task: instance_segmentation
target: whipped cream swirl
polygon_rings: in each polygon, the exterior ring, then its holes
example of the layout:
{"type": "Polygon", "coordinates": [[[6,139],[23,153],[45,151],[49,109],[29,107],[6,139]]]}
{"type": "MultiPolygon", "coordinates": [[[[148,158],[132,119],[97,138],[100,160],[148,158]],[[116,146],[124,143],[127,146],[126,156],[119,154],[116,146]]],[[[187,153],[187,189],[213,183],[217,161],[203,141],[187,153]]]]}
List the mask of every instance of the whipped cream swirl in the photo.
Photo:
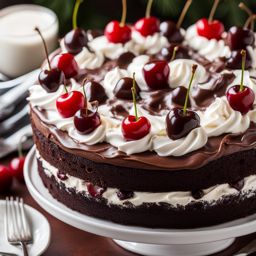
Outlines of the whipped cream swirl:
{"type": "MultiPolygon", "coordinates": [[[[45,110],[46,121],[47,123],[55,126],[59,129],[68,133],[71,138],[80,143],[85,143],[89,145],[97,144],[98,143],[104,141],[105,137],[107,124],[104,118],[101,117],[101,125],[94,130],[94,131],[89,134],[81,134],[75,129],[73,121],[73,117],[67,118],[63,118],[58,112],[56,108],[56,99],[60,96],[65,93],[64,85],[61,85],[57,91],[52,93],[48,93],[43,89],[41,85],[34,85],[29,89],[30,95],[27,100],[29,100],[32,106],[45,110]]],[[[70,80],[72,85],[71,90],[74,91],[78,91],[82,92],[82,86],[73,79],[70,80]]]]}
{"type": "Polygon", "coordinates": [[[192,130],[186,137],[178,139],[179,140],[172,140],[166,135],[166,131],[164,135],[158,135],[154,136],[152,140],[153,146],[153,150],[160,156],[181,156],[193,151],[194,151],[202,147],[206,144],[208,139],[207,135],[205,131],[202,127],[198,127],[198,128],[192,130]]]}
{"type": "Polygon", "coordinates": [[[209,137],[216,136],[227,133],[243,133],[249,128],[250,124],[250,119],[249,114],[243,115],[239,112],[232,109],[227,100],[225,96],[221,98],[216,98],[214,102],[207,108],[205,112],[197,112],[200,116],[201,120],[201,126],[205,129],[207,134],[209,137]]]}
{"type": "Polygon", "coordinates": [[[135,72],[136,76],[135,74],[136,81],[139,87],[143,92],[144,89],[144,91],[148,90],[148,87],[146,82],[144,78],[143,71],[142,71],[145,64],[149,62],[150,58],[148,55],[141,55],[136,57],[135,57],[132,62],[128,67],[127,69],[131,77],[134,72],[135,72]]]}
{"type": "Polygon", "coordinates": [[[196,62],[192,60],[184,59],[176,59],[178,60],[171,61],[169,64],[170,69],[169,80],[169,85],[171,88],[175,88],[179,86],[183,86],[187,88],[188,87],[191,76],[191,72],[193,64],[195,64],[198,66],[195,75],[192,85],[193,86],[197,84],[198,83],[202,83],[206,81],[208,77],[207,73],[204,67],[196,62]]]}
{"type": "Polygon", "coordinates": [[[36,106],[42,109],[49,110],[56,110],[56,101],[58,97],[65,93],[65,89],[64,85],[60,85],[60,86],[56,92],[49,93],[45,90],[44,90],[42,86],[38,84],[34,85],[32,85],[29,89],[30,95],[27,99],[30,103],[32,106],[36,106]]]}
{"type": "Polygon", "coordinates": [[[93,145],[104,141],[105,140],[106,130],[107,124],[106,126],[106,122],[101,116],[101,125],[96,128],[95,130],[88,134],[82,134],[77,131],[74,126],[69,127],[68,132],[69,136],[79,143],[84,143],[88,145],[93,145]]]}
{"type": "Polygon", "coordinates": [[[111,98],[114,96],[113,91],[117,83],[120,79],[124,77],[128,77],[129,75],[128,71],[117,67],[112,70],[108,72],[107,73],[104,78],[103,85],[105,89],[105,91],[108,97],[111,98]]]}
{"type": "Polygon", "coordinates": [[[248,113],[250,118],[251,122],[256,123],[256,106],[253,107],[255,108],[248,113]]]}
{"type": "Polygon", "coordinates": [[[197,51],[198,51],[198,53],[206,58],[211,61],[219,57],[227,57],[227,58],[231,56],[231,51],[229,47],[225,45],[225,44],[224,40],[220,39],[221,40],[212,39],[208,39],[204,37],[198,35],[196,28],[196,25],[192,25],[187,29],[185,38],[188,45],[193,49],[197,51]]]}
{"type": "Polygon", "coordinates": [[[75,59],[78,65],[81,69],[95,69],[101,67],[104,62],[105,59],[103,54],[100,52],[91,52],[85,47],[83,47],[82,51],[75,56],[75,59]]]}
{"type": "Polygon", "coordinates": [[[107,132],[106,137],[106,141],[117,148],[120,151],[124,152],[128,155],[139,153],[149,150],[151,150],[151,133],[148,134],[144,137],[138,140],[134,140],[130,141],[125,140],[121,131],[121,126],[117,128],[109,129],[107,132]]]}
{"type": "Polygon", "coordinates": [[[88,44],[90,48],[91,49],[96,52],[100,52],[106,57],[110,59],[116,59],[122,54],[129,51],[136,55],[138,55],[141,50],[141,47],[133,41],[131,40],[125,43],[126,44],[118,43],[113,43],[109,42],[107,38],[105,36],[101,36],[94,39],[90,42],[88,44]]]}
{"type": "Polygon", "coordinates": [[[144,53],[144,52],[148,54],[153,54],[151,55],[158,53],[163,47],[167,47],[169,44],[167,38],[163,36],[159,33],[155,33],[152,35],[147,36],[145,37],[141,35],[138,31],[133,30],[132,33],[132,40],[134,41],[138,48],[140,53],[144,53]]]}

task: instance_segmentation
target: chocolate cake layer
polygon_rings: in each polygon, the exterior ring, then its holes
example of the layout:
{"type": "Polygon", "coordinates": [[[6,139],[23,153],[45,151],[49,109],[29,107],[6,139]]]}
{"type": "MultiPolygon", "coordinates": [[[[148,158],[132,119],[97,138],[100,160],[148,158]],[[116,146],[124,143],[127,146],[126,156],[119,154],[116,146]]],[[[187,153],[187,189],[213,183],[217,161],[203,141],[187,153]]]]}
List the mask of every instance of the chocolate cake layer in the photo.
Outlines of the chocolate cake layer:
{"type": "Polygon", "coordinates": [[[108,205],[105,199],[99,198],[87,197],[81,193],[76,193],[75,189],[66,189],[65,185],[57,183],[53,175],[50,179],[45,173],[39,160],[38,162],[39,172],[44,184],[52,195],[56,199],[72,209],[91,216],[127,225],[132,225],[156,228],[193,228],[218,224],[222,223],[250,215],[256,211],[256,192],[249,192],[251,196],[239,193],[234,196],[230,196],[222,198],[212,205],[207,203],[197,202],[188,204],[184,207],[180,206],[175,208],[165,203],[159,204],[146,203],[136,207],[132,205],[124,208],[116,205],[108,205]]]}
{"type": "Polygon", "coordinates": [[[200,168],[192,170],[187,169],[174,171],[162,170],[151,170],[135,168],[120,167],[105,163],[97,163],[86,158],[86,152],[84,152],[84,157],[77,155],[74,149],[73,154],[56,144],[53,136],[45,137],[36,127],[32,119],[34,138],[37,148],[43,158],[62,172],[82,179],[91,182],[96,185],[103,187],[116,187],[127,190],[160,192],[171,191],[194,191],[206,188],[218,184],[226,183],[233,184],[245,177],[256,173],[255,163],[256,151],[255,149],[240,152],[220,158],[200,168]]]}

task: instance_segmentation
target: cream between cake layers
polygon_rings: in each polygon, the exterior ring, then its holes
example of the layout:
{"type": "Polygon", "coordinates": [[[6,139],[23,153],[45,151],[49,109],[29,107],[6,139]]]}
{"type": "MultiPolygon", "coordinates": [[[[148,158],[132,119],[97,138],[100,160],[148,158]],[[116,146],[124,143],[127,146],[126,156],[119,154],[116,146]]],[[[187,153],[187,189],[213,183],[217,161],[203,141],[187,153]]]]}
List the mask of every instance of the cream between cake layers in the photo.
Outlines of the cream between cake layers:
{"type": "Polygon", "coordinates": [[[255,49],[255,36],[252,30],[236,28],[237,32],[253,36],[253,41],[236,50],[233,36],[238,36],[231,31],[224,32],[216,39],[195,35],[196,24],[185,31],[171,22],[162,22],[159,26],[157,18],[149,17],[151,24],[155,29],[142,27],[121,25],[117,22],[113,26],[121,35],[121,39],[109,32],[107,27],[104,34],[94,31],[84,31],[79,28],[74,29],[60,41],[61,48],[52,57],[50,68],[46,73],[47,65],[43,66],[39,82],[31,87],[29,99],[31,110],[31,119],[37,151],[39,173],[45,185],[53,196],[71,208],[86,214],[124,224],[163,228],[176,227],[195,227],[215,224],[245,216],[256,211],[255,151],[256,143],[256,79],[253,75],[255,70],[255,55],[251,54],[255,49]],[[83,44],[78,47],[77,35],[84,37],[83,44]],[[192,67],[196,68],[193,81],[191,72],[192,67]],[[188,94],[187,108],[183,108],[188,94]],[[136,119],[135,111],[140,119],[136,119]]]}

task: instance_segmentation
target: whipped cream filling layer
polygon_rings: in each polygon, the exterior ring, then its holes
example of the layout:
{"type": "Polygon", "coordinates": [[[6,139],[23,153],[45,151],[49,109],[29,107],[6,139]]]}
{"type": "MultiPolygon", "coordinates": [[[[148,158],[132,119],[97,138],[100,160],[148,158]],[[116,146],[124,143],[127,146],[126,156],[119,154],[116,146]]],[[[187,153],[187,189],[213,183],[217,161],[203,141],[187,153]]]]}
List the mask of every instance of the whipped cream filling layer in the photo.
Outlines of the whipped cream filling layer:
{"type": "MultiPolygon", "coordinates": [[[[116,205],[124,207],[127,207],[127,202],[135,206],[139,206],[145,203],[153,203],[157,204],[166,203],[173,207],[184,206],[194,202],[201,202],[211,204],[213,204],[225,197],[230,196],[237,196],[241,194],[247,197],[251,196],[255,193],[256,187],[256,175],[252,175],[244,178],[244,184],[243,188],[239,191],[226,183],[213,186],[203,190],[203,196],[199,199],[195,199],[192,195],[190,191],[159,192],[155,193],[151,192],[138,192],[134,191],[134,197],[124,200],[120,200],[117,195],[119,189],[115,188],[107,188],[101,196],[106,200],[109,205],[116,205]]],[[[82,193],[85,197],[90,197],[90,195],[87,188],[87,184],[84,180],[68,175],[66,180],[62,180],[58,178],[58,169],[53,166],[46,161],[40,156],[37,150],[37,157],[41,162],[45,173],[49,178],[53,176],[58,183],[65,185],[66,189],[74,189],[78,193],[82,193]]]]}

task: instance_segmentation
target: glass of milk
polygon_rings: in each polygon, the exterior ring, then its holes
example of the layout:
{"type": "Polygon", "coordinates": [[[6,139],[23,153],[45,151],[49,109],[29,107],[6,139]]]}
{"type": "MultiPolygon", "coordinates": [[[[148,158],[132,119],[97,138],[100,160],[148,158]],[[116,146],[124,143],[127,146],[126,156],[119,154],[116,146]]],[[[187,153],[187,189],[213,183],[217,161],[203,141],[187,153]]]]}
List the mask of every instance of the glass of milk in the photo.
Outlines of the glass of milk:
{"type": "Polygon", "coordinates": [[[58,29],[59,28],[58,21],[56,14],[50,10],[44,7],[36,5],[17,5],[5,8],[0,11],[0,72],[9,77],[17,77],[39,67],[46,57],[44,51],[42,40],[38,34],[33,28],[37,27],[40,29],[45,39],[49,52],[53,51],[57,45],[58,29]]]}

